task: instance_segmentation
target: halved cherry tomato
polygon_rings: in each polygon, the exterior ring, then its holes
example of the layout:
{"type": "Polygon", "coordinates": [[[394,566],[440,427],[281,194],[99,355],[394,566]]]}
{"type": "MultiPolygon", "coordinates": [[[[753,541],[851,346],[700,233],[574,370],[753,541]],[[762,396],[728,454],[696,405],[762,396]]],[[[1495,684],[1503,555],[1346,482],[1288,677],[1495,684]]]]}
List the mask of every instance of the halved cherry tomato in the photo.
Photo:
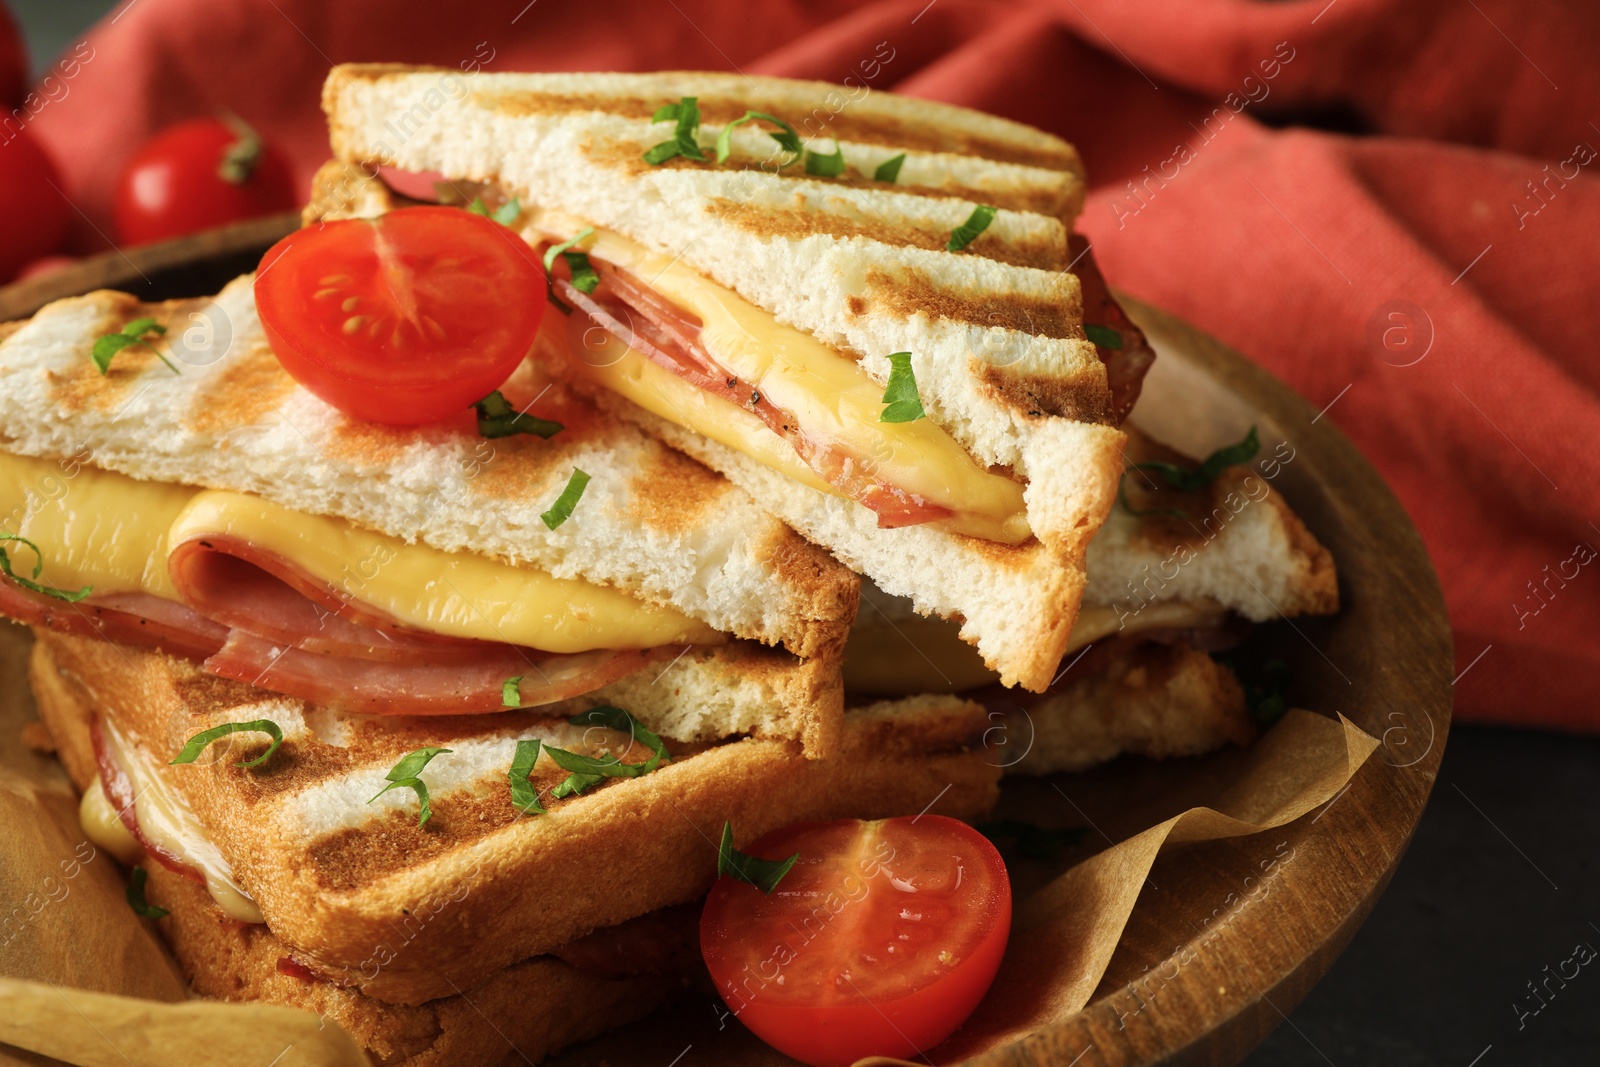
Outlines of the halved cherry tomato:
{"type": "Polygon", "coordinates": [[[294,208],[297,200],[287,157],[241,122],[207,118],[181,122],[160,132],[143,144],[122,170],[117,183],[113,214],[120,242],[134,244],[153,242],[294,208]]]}
{"type": "Polygon", "coordinates": [[[767,835],[748,849],[751,855],[776,861],[798,852],[799,860],[769,897],[752,885],[725,877],[711,890],[701,921],[701,950],[720,994],[731,1010],[751,1031],[775,1048],[814,1067],[841,1067],[867,1055],[911,1056],[932,1048],[962,1024],[992,984],[1006,944],[1012,911],[1009,882],[1002,858],[986,839],[966,824],[939,815],[868,822],[853,820],[795,825],[767,835]]]}
{"type": "Polygon", "coordinates": [[[378,218],[327,222],[292,233],[266,252],[254,285],[263,330],[286,371],[311,392],[353,417],[381,423],[414,424],[436,421],[460,412],[499,387],[531,349],[545,306],[544,275],[530,246],[493,220],[457,208],[427,206],[396,210],[378,218]]]}

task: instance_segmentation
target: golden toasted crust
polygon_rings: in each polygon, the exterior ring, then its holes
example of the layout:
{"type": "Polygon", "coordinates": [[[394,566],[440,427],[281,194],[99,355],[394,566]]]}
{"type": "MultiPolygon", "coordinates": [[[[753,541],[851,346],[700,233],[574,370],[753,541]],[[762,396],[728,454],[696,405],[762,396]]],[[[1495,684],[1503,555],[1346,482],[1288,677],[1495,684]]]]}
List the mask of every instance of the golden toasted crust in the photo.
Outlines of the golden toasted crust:
{"type": "Polygon", "coordinates": [[[1055,690],[1021,710],[1008,712],[1007,730],[1030,741],[1026,754],[1008,772],[1038,774],[1081,770],[1124,754],[1161,758],[1197,755],[1229,744],[1246,745],[1257,735],[1241,687],[1230,671],[1207,655],[1181,643],[1169,644],[1131,639],[1114,642],[1076,666],[1055,690]]]}
{"type": "MultiPolygon", "coordinates": [[[[512,807],[506,776],[516,737],[542,736],[598,756],[601,743],[643,759],[643,746],[627,747],[625,738],[516,714],[426,720],[337,716],[243,686],[196,685],[193,664],[100,641],[40,633],[39,644],[132,743],[153,754],[175,753],[189,735],[216,723],[267,717],[281,725],[286,741],[272,760],[253,771],[241,771],[224,752],[180,768],[161,764],[152,771],[185,797],[272,929],[305,963],[386,1000],[413,1004],[468,988],[515,961],[550,951],[588,931],[696,897],[712,881],[718,835],[731,819],[741,842],[796,820],[909,814],[936,800],[933,810],[974,818],[994,803],[997,773],[976,746],[986,724],[981,707],[952,697],[923,698],[849,712],[837,755],[809,761],[788,743],[746,740],[705,747],[671,745],[673,760],[641,778],[609,779],[581,796],[545,801],[549,814],[523,818],[512,807]],[[428,745],[451,748],[428,766],[433,818],[419,828],[414,803],[369,805],[387,770],[405,753],[428,745]],[[443,895],[455,901],[380,969],[372,961],[406,910],[443,895]]],[[[539,789],[555,783],[561,773],[541,761],[533,782],[539,789]]]]}
{"type": "Polygon", "coordinates": [[[677,986],[670,978],[652,976],[609,978],[585,973],[550,955],[515,963],[473,988],[419,1005],[390,1004],[329,982],[278,971],[279,962],[293,960],[292,952],[264,926],[231,921],[216,908],[202,887],[152,862],[148,864],[147,901],[171,913],[157,922],[197,995],[221,1000],[262,1002],[311,1011],[340,1025],[383,1067],[471,1067],[536,1062],[562,1048],[647,1015],[677,986]]]}

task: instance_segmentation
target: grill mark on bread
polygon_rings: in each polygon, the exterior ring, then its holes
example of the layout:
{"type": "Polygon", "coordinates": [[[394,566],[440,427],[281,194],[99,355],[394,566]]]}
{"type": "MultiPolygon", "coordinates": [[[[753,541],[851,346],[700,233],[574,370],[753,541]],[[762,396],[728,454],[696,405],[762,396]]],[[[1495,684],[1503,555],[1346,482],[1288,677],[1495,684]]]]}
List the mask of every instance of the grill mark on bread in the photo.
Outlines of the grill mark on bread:
{"type": "MultiPolygon", "coordinates": [[[[890,148],[972,156],[994,161],[1080,174],[1082,164],[1069,148],[1044,142],[1036,146],[1011,143],[927,121],[905,121],[889,115],[864,113],[859,109],[830,109],[821,101],[807,114],[797,115],[793,100],[756,91],[730,96],[704,94],[697,98],[703,125],[720,126],[742,117],[747,109],[766,110],[790,121],[804,138],[827,137],[890,148]]],[[[502,115],[517,116],[596,112],[647,122],[661,106],[677,102],[678,97],[541,92],[532,89],[474,94],[478,103],[488,103],[502,115]]],[[[670,132],[670,125],[662,122],[661,129],[670,132]]]]}
{"type": "MultiPolygon", "coordinates": [[[[851,217],[830,212],[800,208],[778,208],[760,204],[740,203],[721,197],[709,199],[705,210],[718,219],[759,237],[802,237],[821,233],[840,239],[861,237],[900,247],[913,247],[934,251],[945,251],[950,232],[928,230],[869,217],[851,217]]],[[[1051,269],[1062,265],[1065,250],[1055,242],[1035,240],[1011,243],[985,233],[966,247],[966,252],[1010,265],[1051,269]]]]}
{"type": "Polygon", "coordinates": [[[894,273],[874,269],[867,273],[867,301],[852,297],[848,305],[851,313],[862,314],[868,305],[901,317],[921,312],[939,318],[968,323],[987,328],[996,326],[1026,334],[1057,339],[1082,337],[1078,306],[1030,298],[1013,293],[972,296],[943,287],[922,271],[903,267],[894,273]]]}
{"type": "Polygon", "coordinates": [[[675,450],[662,448],[642,464],[630,483],[628,495],[629,516],[646,528],[678,533],[698,528],[704,523],[706,513],[717,497],[730,488],[730,482],[675,450]]]}
{"type": "Polygon", "coordinates": [[[269,346],[262,340],[251,345],[245,353],[233,361],[208,390],[196,396],[186,417],[186,425],[195,433],[211,433],[231,427],[257,424],[266,415],[278,409],[281,403],[296,387],[296,383],[284,370],[269,346]]]}
{"type": "Polygon", "coordinates": [[[1032,417],[1064,417],[1078,422],[1115,425],[1115,412],[1103,367],[1065,374],[1033,374],[991,364],[975,357],[970,357],[971,372],[979,378],[994,399],[1032,417]]]}

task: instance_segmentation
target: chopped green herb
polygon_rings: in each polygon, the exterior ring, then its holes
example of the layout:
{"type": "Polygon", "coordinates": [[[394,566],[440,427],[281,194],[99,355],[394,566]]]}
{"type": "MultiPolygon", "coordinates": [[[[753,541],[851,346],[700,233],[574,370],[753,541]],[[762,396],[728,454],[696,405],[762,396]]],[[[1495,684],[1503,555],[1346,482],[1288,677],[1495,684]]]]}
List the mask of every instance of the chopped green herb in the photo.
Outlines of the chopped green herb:
{"type": "Polygon", "coordinates": [[[887,357],[891,365],[890,377],[883,396],[884,409],[880,416],[880,422],[899,423],[915,421],[924,417],[925,413],[918,391],[911,363],[911,352],[890,353],[887,357]]]}
{"type": "Polygon", "coordinates": [[[571,314],[571,308],[555,296],[553,267],[556,256],[560,255],[568,265],[571,275],[571,284],[585,294],[592,293],[601,280],[584,252],[571,250],[574,245],[591,237],[595,232],[593,227],[586,227],[568,240],[551,246],[543,255],[543,264],[547,280],[547,298],[565,314],[571,314]]]}
{"type": "Polygon", "coordinates": [[[279,748],[283,739],[282,731],[275,722],[265,719],[226,723],[199,733],[190,738],[177,756],[171,760],[170,764],[186,764],[194,762],[211,743],[231,734],[239,732],[257,732],[267,734],[272,740],[266,751],[254,760],[239,762],[235,766],[246,768],[255,767],[267,761],[279,748]]]}
{"type": "Polygon", "coordinates": [[[780,127],[780,132],[769,132],[769,136],[787,151],[795,156],[802,155],[803,147],[795,130],[790,124],[770,114],[748,109],[743,116],[724,125],[716,141],[715,159],[717,163],[724,163],[731,153],[731,130],[742,124],[754,121],[764,121],[772,123],[780,127]]]}
{"type": "Polygon", "coordinates": [[[542,814],[546,813],[539,799],[539,794],[530,781],[530,776],[537,762],[541,748],[541,742],[536,739],[517,740],[514,758],[509,773],[510,790],[513,806],[523,814],[535,813],[542,814]]]}
{"type": "Polygon", "coordinates": [[[103,335],[96,340],[92,350],[92,359],[102,375],[106,375],[116,354],[129,347],[143,345],[156,355],[176,374],[181,373],[175,365],[152,344],[154,340],[167,332],[167,328],[156,323],[153,318],[140,318],[129,323],[120,331],[103,335]]]}
{"type": "Polygon", "coordinates": [[[36,582],[43,569],[42,553],[34,542],[16,534],[0,531],[0,541],[15,541],[27,546],[35,553],[36,561],[30,578],[25,578],[14,573],[10,558],[5,548],[0,548],[0,572],[21,588],[70,603],[81,601],[91,594],[93,586],[85,586],[73,593],[36,582]]]}
{"type": "Polygon", "coordinates": [[[582,496],[591,476],[575,467],[566,486],[551,508],[540,515],[547,528],[554,530],[564,523],[570,516],[582,496]]]}
{"type": "Polygon", "coordinates": [[[669,758],[663,741],[622,709],[614,706],[602,705],[590,709],[568,720],[572,725],[605,727],[620,733],[629,733],[630,741],[638,740],[653,752],[651,758],[640,764],[626,764],[613,754],[603,758],[590,757],[546,745],[544,750],[556,764],[572,773],[551,792],[557,798],[580,793],[608,777],[638,777],[653,771],[669,758]]]}
{"type": "Polygon", "coordinates": [[[822,155],[810,150],[805,152],[805,172],[809,175],[825,177],[841,177],[845,170],[845,163],[842,153],[842,147],[836,142],[835,152],[830,155],[822,155]]]}
{"type": "Polygon", "coordinates": [[[1084,330],[1087,337],[1092,343],[1100,347],[1113,350],[1120,350],[1123,346],[1123,339],[1120,332],[1110,327],[1089,324],[1084,326],[1084,330]]]}
{"type": "Polygon", "coordinates": [[[408,788],[413,789],[420,801],[419,826],[425,825],[432,815],[427,786],[418,776],[435,755],[454,751],[448,748],[425,747],[409,753],[387,772],[386,777],[389,783],[367,803],[373,802],[393,788],[408,788]]]}
{"type": "Polygon", "coordinates": [[[765,894],[769,896],[798,860],[799,852],[781,861],[770,861],[743,853],[733,847],[733,833],[730,822],[725,821],[718,857],[718,877],[731,877],[757,887],[765,894]]]}
{"type": "Polygon", "coordinates": [[[514,198],[502,203],[500,207],[491,212],[481,197],[475,197],[466,209],[471,212],[491,219],[496,222],[509,227],[521,215],[522,211],[518,199],[514,198]]]}
{"type": "Polygon", "coordinates": [[[967,220],[952,233],[947,243],[947,249],[951,251],[959,251],[965,248],[982,233],[986,230],[996,216],[997,209],[988,205],[979,205],[973,209],[967,220]]]}
{"type": "MultiPolygon", "coordinates": [[[[1257,428],[1253,425],[1241,442],[1215,450],[1198,467],[1191,469],[1163,461],[1149,461],[1129,465],[1124,472],[1123,479],[1129,471],[1148,471],[1156,473],[1166,485],[1181,492],[1192,493],[1206,488],[1226,468],[1247,462],[1257,454],[1259,447],[1257,428]]],[[[1130,505],[1127,499],[1123,482],[1119,480],[1118,501],[1132,515],[1140,517],[1151,515],[1170,515],[1180,518],[1188,518],[1187,512],[1180,509],[1157,509],[1137,510],[1130,505]]]]}
{"type": "Polygon", "coordinates": [[[1131,465],[1129,470],[1145,470],[1155,472],[1168,486],[1183,492],[1195,492],[1205,488],[1226,468],[1247,462],[1259,452],[1259,441],[1256,427],[1252,426],[1241,442],[1215,450],[1197,468],[1191,469],[1160,461],[1143,462],[1131,465]]]}
{"type": "Polygon", "coordinates": [[[502,702],[504,707],[511,708],[521,707],[520,684],[524,676],[514,676],[505,680],[502,687],[502,702]]]}
{"type": "Polygon", "coordinates": [[[561,423],[516,412],[500,391],[495,391],[474,405],[476,412],[480,435],[486,438],[498,438],[521,434],[529,434],[548,439],[565,428],[561,423]]]}
{"type": "Polygon", "coordinates": [[[1087,832],[1084,827],[1054,829],[1044,828],[1018,820],[996,820],[976,825],[976,829],[998,846],[1008,842],[1012,844],[1019,855],[1029,859],[1051,860],[1062,850],[1076,843],[1087,832]]]}
{"type": "Polygon", "coordinates": [[[136,914],[149,919],[161,919],[170,913],[165,909],[148,904],[146,898],[147,871],[141,867],[136,867],[130,873],[129,882],[125,891],[127,901],[136,914]]]}
{"type": "Polygon", "coordinates": [[[659,165],[670,159],[681,156],[690,160],[706,161],[706,157],[698,142],[698,131],[700,116],[696,97],[683,97],[678,103],[665,105],[657,111],[653,117],[654,122],[675,121],[676,125],[673,139],[657,144],[643,154],[643,159],[652,165],[659,165]]]}
{"type": "Polygon", "coordinates": [[[874,180],[889,183],[893,183],[897,181],[900,170],[906,158],[906,153],[901,153],[877,165],[874,174],[874,180]]]}

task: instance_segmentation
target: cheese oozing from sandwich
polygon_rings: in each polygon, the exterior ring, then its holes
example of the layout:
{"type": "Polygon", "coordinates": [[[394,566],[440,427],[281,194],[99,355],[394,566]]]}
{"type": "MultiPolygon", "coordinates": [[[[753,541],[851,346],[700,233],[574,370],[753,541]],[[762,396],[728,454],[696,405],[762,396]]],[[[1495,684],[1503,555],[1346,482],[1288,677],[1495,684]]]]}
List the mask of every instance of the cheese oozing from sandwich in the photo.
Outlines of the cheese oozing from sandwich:
{"type": "MultiPolygon", "coordinates": [[[[167,570],[167,555],[180,543],[210,537],[235,540],[286,562],[308,579],[411,628],[440,635],[524,646],[555,653],[713,643],[724,640],[712,627],[669,608],[648,604],[622,591],[466,553],[446,552],[362,529],[335,518],[303,514],[245,494],[141,481],[79,464],[0,454],[0,500],[23,501],[7,527],[38,545],[46,565],[43,577],[60,590],[92,586],[94,594],[146,593],[170,600],[180,599],[167,570]]],[[[32,563],[27,548],[13,545],[10,555],[17,574],[25,574],[32,563]]]]}
{"type": "MultiPolygon", "coordinates": [[[[726,371],[747,383],[795,422],[797,435],[837,450],[869,469],[878,480],[953,513],[930,524],[959,533],[1011,545],[1032,537],[1025,513],[1023,484],[980,465],[944,430],[928,418],[896,423],[882,421],[884,388],[849,358],[681,263],[609,230],[597,229],[579,248],[642,279],[661,297],[700,320],[700,343],[726,371]]],[[[839,491],[803,460],[792,445],[749,411],[724,398],[711,395],[618,341],[604,339],[598,326],[583,330],[571,363],[598,383],[657,415],[736,450],[811,487],[835,494],[839,491]]],[[[584,229],[583,221],[551,211],[533,212],[529,236],[536,242],[546,234],[561,240],[584,229]]]]}
{"type": "MultiPolygon", "coordinates": [[[[106,757],[127,779],[133,795],[134,815],[141,835],[156,849],[200,874],[210,895],[227,915],[242,922],[261,923],[265,920],[256,904],[234,879],[230,865],[206,834],[197,817],[181,797],[165,783],[150,757],[124,737],[111,722],[101,719],[100,734],[106,757]]],[[[127,845],[110,830],[107,813],[121,826],[121,821],[108,800],[103,808],[93,805],[80,806],[80,821],[87,837],[116,854],[127,845]]],[[[88,791],[104,793],[97,782],[88,791]]]]}

